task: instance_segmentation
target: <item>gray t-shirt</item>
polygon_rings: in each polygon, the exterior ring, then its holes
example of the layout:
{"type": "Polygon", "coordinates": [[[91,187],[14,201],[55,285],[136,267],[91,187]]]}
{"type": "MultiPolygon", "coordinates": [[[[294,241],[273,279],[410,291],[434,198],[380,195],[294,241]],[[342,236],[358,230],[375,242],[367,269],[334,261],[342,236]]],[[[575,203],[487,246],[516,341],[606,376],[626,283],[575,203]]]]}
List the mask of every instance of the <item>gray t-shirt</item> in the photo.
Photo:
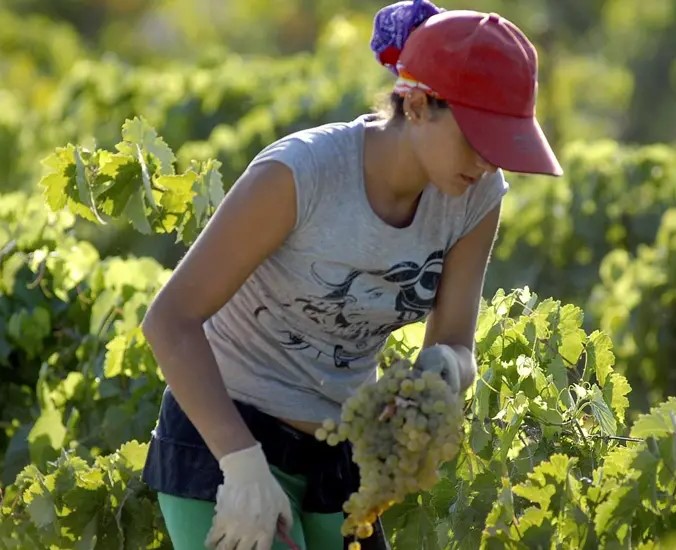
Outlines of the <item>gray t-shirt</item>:
{"type": "Polygon", "coordinates": [[[412,223],[404,228],[395,228],[378,217],[371,208],[366,195],[363,174],[363,147],[367,115],[346,123],[334,123],[298,132],[271,144],[258,154],[251,164],[274,160],[287,165],[294,173],[298,213],[295,228],[285,242],[254,271],[234,296],[203,325],[230,397],[252,404],[271,415],[312,422],[339,417],[341,404],[362,384],[376,381],[376,355],[391,332],[408,323],[424,320],[430,311],[440,279],[444,255],[460,237],[471,231],[487,212],[496,206],[509,188],[501,172],[485,176],[458,198],[444,194],[431,184],[425,188],[412,223]]]}

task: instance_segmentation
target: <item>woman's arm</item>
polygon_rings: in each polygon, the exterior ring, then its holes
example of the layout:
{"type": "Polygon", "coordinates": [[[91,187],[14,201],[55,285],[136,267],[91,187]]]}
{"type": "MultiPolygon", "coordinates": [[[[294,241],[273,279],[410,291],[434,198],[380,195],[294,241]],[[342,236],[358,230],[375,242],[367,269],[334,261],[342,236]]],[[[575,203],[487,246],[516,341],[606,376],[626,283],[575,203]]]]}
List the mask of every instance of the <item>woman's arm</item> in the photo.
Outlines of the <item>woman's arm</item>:
{"type": "Polygon", "coordinates": [[[226,303],[261,262],[282,244],[294,227],[296,219],[296,195],[292,171],[280,162],[270,162],[248,169],[228,193],[204,229],[153,301],[142,323],[142,330],[176,399],[201,435],[217,460],[229,453],[252,446],[255,442],[228,394],[202,327],[203,323],[226,303]]]}
{"type": "Polygon", "coordinates": [[[476,375],[476,364],[474,356],[474,340],[480,300],[483,288],[486,269],[498,229],[500,213],[500,204],[485,216],[472,231],[457,242],[446,255],[442,271],[442,277],[433,309],[428,319],[423,347],[439,344],[449,345],[457,354],[460,366],[460,388],[462,392],[472,384],[476,375]]]}

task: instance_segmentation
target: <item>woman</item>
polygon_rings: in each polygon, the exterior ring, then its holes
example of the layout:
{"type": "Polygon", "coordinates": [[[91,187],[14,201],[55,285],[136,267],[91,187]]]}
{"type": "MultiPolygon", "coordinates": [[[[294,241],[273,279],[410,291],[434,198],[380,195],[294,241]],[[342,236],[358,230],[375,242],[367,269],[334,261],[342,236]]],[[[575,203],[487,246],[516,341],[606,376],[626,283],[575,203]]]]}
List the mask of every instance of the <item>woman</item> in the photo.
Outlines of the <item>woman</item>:
{"type": "MultiPolygon", "coordinates": [[[[329,447],[311,435],[323,419],[339,417],[341,404],[361,385],[375,380],[375,357],[391,330],[426,318],[425,346],[442,345],[448,369],[460,393],[474,381],[473,338],[485,271],[497,230],[501,200],[508,188],[501,170],[558,175],[563,173],[534,116],[538,59],[532,45],[518,28],[498,15],[464,11],[442,11],[429,2],[417,0],[390,5],[376,14],[372,46],[378,60],[398,75],[392,96],[393,114],[387,118],[369,115],[292,134],[263,149],[242,175],[154,301],[143,322],[144,331],[168,383],[143,478],[155,490],[176,550],[210,547],[241,550],[295,547],[328,550],[343,548],[341,505],[359,483],[348,445],[329,447]]],[[[386,548],[380,526],[362,548],[386,548]]],[[[422,352],[419,359],[424,369],[430,355],[422,352]]]]}

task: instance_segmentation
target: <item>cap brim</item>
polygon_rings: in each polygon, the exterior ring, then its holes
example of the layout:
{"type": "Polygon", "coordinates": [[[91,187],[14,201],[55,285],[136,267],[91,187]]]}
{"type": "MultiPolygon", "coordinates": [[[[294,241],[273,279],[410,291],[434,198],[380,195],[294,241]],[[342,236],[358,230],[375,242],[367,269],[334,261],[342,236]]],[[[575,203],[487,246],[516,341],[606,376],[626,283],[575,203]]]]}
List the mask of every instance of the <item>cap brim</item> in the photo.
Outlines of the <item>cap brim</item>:
{"type": "Polygon", "coordinates": [[[563,171],[536,118],[525,118],[508,116],[457,105],[449,104],[458,124],[469,143],[485,160],[502,169],[515,172],[561,176],[563,171]]]}

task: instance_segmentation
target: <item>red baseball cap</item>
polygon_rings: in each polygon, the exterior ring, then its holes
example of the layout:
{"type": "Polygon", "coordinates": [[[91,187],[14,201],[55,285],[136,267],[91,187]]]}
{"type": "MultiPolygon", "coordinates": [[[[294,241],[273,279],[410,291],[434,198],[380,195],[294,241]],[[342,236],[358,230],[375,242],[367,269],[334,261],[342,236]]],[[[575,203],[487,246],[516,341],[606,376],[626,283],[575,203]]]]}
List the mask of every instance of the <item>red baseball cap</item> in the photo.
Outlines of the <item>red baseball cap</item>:
{"type": "Polygon", "coordinates": [[[560,176],[563,171],[535,116],[535,104],[537,92],[537,54],[535,48],[520,29],[506,19],[494,13],[489,14],[466,10],[453,10],[440,13],[429,18],[411,33],[404,46],[398,61],[403,71],[429,88],[448,103],[457,122],[469,143],[488,162],[509,171],[560,176]]]}

